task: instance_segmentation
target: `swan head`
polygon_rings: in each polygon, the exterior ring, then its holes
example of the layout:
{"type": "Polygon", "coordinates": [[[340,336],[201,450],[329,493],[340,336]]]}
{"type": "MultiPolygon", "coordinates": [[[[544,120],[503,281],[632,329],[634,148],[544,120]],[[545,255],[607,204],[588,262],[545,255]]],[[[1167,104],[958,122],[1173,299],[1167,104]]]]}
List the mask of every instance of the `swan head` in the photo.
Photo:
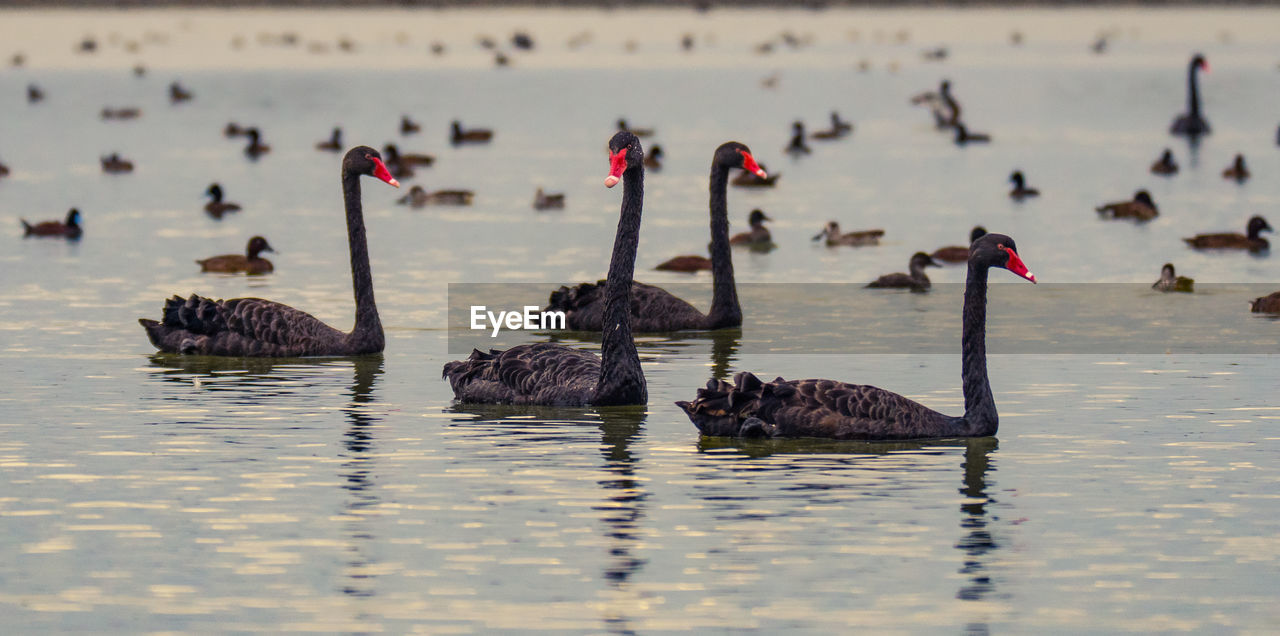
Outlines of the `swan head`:
{"type": "Polygon", "coordinates": [[[1018,254],[1016,244],[1012,238],[1006,235],[989,233],[971,243],[969,259],[970,266],[991,267],[1000,267],[1032,282],[1037,283],[1034,275],[1027,267],[1018,254]]]}
{"type": "Polygon", "coordinates": [[[1196,53],[1191,61],[1191,66],[1199,70],[1207,73],[1210,70],[1207,61],[1202,54],[1196,53]]]}
{"type": "Polygon", "coordinates": [[[767,173],[759,166],[746,145],[731,141],[723,144],[717,148],[714,158],[714,163],[742,169],[755,175],[760,178],[767,178],[767,173]]]}
{"type": "Polygon", "coordinates": [[[611,138],[608,147],[610,162],[610,171],[605,180],[606,187],[612,188],[620,181],[625,171],[641,166],[643,162],[643,149],[638,138],[633,134],[627,131],[619,131],[611,138]]]}
{"type": "Polygon", "coordinates": [[[343,160],[343,172],[358,175],[370,175],[397,188],[401,185],[390,173],[377,150],[367,146],[358,146],[348,151],[343,160]]]}

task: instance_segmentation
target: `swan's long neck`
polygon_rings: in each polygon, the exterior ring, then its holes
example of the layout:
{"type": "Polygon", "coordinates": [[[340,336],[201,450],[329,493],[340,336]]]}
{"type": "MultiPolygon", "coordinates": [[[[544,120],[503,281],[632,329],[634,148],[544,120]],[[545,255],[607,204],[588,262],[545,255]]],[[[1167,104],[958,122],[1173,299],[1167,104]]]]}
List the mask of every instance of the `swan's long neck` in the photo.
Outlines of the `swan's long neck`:
{"type": "Polygon", "coordinates": [[[355,327],[349,336],[350,341],[361,343],[374,350],[382,351],[385,340],[375,302],[365,227],[363,219],[359,174],[351,174],[344,168],[342,178],[347,221],[356,313],[355,327]]]}
{"type": "Polygon", "coordinates": [[[1199,64],[1192,62],[1189,68],[1188,75],[1188,106],[1189,114],[1197,117],[1200,113],[1200,102],[1198,92],[1198,80],[1197,73],[1199,64]]]}
{"type": "Polygon", "coordinates": [[[598,405],[642,404],[647,402],[647,387],[633,339],[631,327],[631,294],[639,236],[643,198],[643,166],[638,162],[636,166],[628,169],[623,175],[623,193],[620,220],[618,226],[605,289],[605,302],[602,326],[602,364],[592,403],[598,405]]]}
{"type": "Polygon", "coordinates": [[[995,435],[998,425],[998,416],[990,386],[986,364],[985,334],[988,267],[970,263],[966,282],[962,320],[962,386],[965,403],[965,418],[971,434],[976,436],[995,435]]]}
{"type": "Polygon", "coordinates": [[[712,304],[708,316],[708,328],[713,329],[730,326],[736,326],[742,324],[742,314],[736,290],[729,237],[729,225],[727,209],[727,190],[729,166],[718,162],[713,163],[710,176],[710,226],[711,240],[710,251],[714,284],[712,304]]]}

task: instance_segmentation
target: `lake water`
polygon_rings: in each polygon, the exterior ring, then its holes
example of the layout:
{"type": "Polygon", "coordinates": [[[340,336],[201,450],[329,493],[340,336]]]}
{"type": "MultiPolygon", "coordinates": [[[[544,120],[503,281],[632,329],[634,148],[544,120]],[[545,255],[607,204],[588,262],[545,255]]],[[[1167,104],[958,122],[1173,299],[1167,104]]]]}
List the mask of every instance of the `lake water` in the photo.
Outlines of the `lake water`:
{"type": "MultiPolygon", "coordinates": [[[[7,633],[276,631],[481,633],[830,632],[1272,632],[1280,625],[1279,323],[1249,312],[1245,300],[1280,289],[1274,257],[1192,252],[1179,239],[1202,231],[1240,231],[1252,213],[1280,221],[1276,9],[1225,10],[581,11],[7,11],[0,14],[0,55],[24,54],[25,66],[0,70],[0,158],[13,172],[0,180],[0,476],[0,604],[7,633]],[[648,407],[562,410],[455,405],[439,370],[472,344],[449,327],[450,284],[505,283],[535,301],[559,285],[604,275],[621,197],[603,186],[606,144],[618,116],[656,129],[667,163],[649,177],[637,272],[706,308],[707,278],[650,271],[669,256],[706,249],[706,167],[717,144],[738,139],[782,179],[776,189],[729,193],[734,232],[754,206],[771,214],[776,251],[734,254],[747,319],[741,330],[637,338],[650,388],[648,407]],[[938,288],[926,296],[859,289],[880,274],[903,270],[910,253],[963,242],[977,223],[1012,236],[1042,286],[993,271],[989,368],[1002,423],[998,438],[887,444],[703,439],[672,402],[737,371],[873,383],[953,414],[963,410],[958,369],[960,266],[928,271],[938,288]],[[436,154],[438,161],[405,184],[477,190],[474,207],[412,210],[393,204],[402,193],[366,180],[364,202],[386,354],[362,359],[265,361],[156,355],[135,319],[158,316],[167,295],[258,296],[286,302],[345,329],[353,314],[336,156],[312,149],[337,124],[353,143],[436,154]],[[908,98],[950,77],[972,128],[992,133],[994,144],[957,149],[908,98]],[[1165,131],[1184,106],[1186,61],[1197,50],[1211,61],[1201,85],[1212,132],[1195,150],[1165,131]],[[256,233],[275,245],[275,274],[259,277],[201,275],[192,259],[238,251],[256,233]],[[858,126],[853,136],[794,161],[781,153],[796,117],[820,128],[833,108],[858,126]],[[1162,216],[1144,225],[1098,220],[1092,206],[1129,196],[1149,188],[1162,216]],[[880,247],[827,249],[808,240],[829,220],[888,231],[880,247]],[[82,241],[23,239],[18,221],[60,218],[74,205],[85,215],[82,241]],[[228,121],[260,125],[273,152],[252,163],[220,132],[228,121]],[[1149,290],[1165,261],[1197,280],[1200,294],[1173,297],[1149,290]],[[445,135],[452,119],[497,130],[491,145],[451,149],[445,135]],[[214,180],[245,210],[218,221],[203,215],[201,193],[214,180]],[[1045,195],[1017,205],[1004,195],[1015,167],[1045,195]],[[535,187],[567,192],[567,209],[536,214],[530,205],[535,187]],[[1167,145],[1184,168],[1176,178],[1152,177],[1146,168],[1167,145]],[[1246,155],[1255,177],[1241,185],[1218,176],[1237,151],[1246,155]],[[132,175],[103,175],[96,158],[116,151],[137,163],[132,175]],[[478,36],[497,38],[513,63],[497,70],[478,36]],[[101,122],[103,106],[142,108],[136,121],[101,122]],[[196,93],[193,102],[171,107],[165,90],[175,79],[196,93]],[[519,53],[505,43],[517,28],[533,34],[537,49],[519,53]],[[402,113],[424,124],[420,135],[397,134],[402,113]],[[922,49],[948,45],[946,62],[923,60],[922,49]],[[42,104],[24,102],[29,82],[46,91],[42,104]],[[812,44],[793,50],[779,39],[784,30],[812,44]],[[1111,34],[1105,55],[1088,49],[1101,31],[1111,34]],[[100,42],[95,55],[74,51],[87,35],[100,42]],[[263,35],[297,32],[292,48],[263,35]]],[[[590,333],[553,336],[594,349],[590,333]]],[[[547,340],[549,334],[523,333],[503,343],[547,340]]]]}

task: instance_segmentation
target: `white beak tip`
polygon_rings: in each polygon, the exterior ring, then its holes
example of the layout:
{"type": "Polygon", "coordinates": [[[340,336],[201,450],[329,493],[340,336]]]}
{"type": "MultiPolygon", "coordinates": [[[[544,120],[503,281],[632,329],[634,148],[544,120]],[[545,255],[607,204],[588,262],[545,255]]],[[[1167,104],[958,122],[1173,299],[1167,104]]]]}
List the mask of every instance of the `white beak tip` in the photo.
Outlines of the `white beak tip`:
{"type": "Polygon", "coordinates": [[[610,175],[605,179],[604,183],[606,187],[611,188],[615,186],[620,180],[617,176],[610,175]]]}

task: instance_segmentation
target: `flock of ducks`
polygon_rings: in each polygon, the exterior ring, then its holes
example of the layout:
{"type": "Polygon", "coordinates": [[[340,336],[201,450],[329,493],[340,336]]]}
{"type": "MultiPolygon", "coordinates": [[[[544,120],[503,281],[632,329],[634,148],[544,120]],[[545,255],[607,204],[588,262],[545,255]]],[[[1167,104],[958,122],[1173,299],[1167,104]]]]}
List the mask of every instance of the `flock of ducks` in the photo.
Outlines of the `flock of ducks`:
{"type": "MultiPolygon", "coordinates": [[[[655,133],[620,119],[608,144],[609,166],[605,187],[623,186],[618,229],[606,279],[551,290],[547,309],[565,311],[569,328],[602,332],[601,355],[552,343],[521,345],[503,351],[475,352],[467,359],[444,364],[443,373],[459,401],[535,405],[614,405],[647,403],[647,387],[634,342],[633,333],[741,327],[744,317],[734,284],[731,247],[742,246],[765,251],[774,247],[764,210],[750,210],[747,231],[729,236],[726,187],[771,187],[781,175],[769,173],[744,144],[729,141],[717,147],[712,157],[710,213],[710,258],[686,254],[657,266],[661,270],[713,272],[712,309],[705,314],[664,289],[634,280],[645,171],[661,169],[661,150],[655,143],[647,154],[640,140],[655,133]]],[[[913,253],[905,272],[886,274],[867,284],[869,288],[931,289],[924,269],[954,262],[967,264],[961,335],[964,415],[946,416],[884,389],[829,380],[763,380],[748,372],[739,373],[732,383],[713,379],[696,391],[696,399],[676,403],[703,434],[750,437],[821,437],[841,439],[904,439],[993,435],[999,423],[984,361],[988,270],[1001,269],[1034,283],[1012,237],[974,226],[969,243],[913,253]]],[[[386,341],[375,305],[359,183],[366,176],[397,188],[419,168],[434,165],[434,156],[401,152],[394,143],[385,144],[381,152],[370,146],[351,147],[342,158],[342,177],[357,319],[351,332],[342,332],[295,308],[259,298],[215,300],[196,295],[167,298],[159,319],[138,319],[152,344],[163,353],[277,357],[359,355],[382,352],[386,341]]],[[[991,136],[967,129],[950,82],[944,79],[937,90],[916,95],[911,102],[928,107],[938,128],[952,131],[955,144],[985,143],[991,136]]],[[[226,254],[196,261],[204,272],[267,274],[275,268],[262,254],[274,251],[264,236],[252,236],[243,254],[226,254]]],[[[1270,246],[1259,234],[1272,229],[1262,216],[1250,218],[1245,233],[1203,234],[1184,239],[1192,248],[1264,251],[1270,246]]],[[[812,154],[808,141],[840,140],[852,134],[855,126],[832,111],[829,127],[807,134],[803,121],[794,121],[786,154],[812,154]]],[[[1197,136],[1210,132],[1199,106],[1197,74],[1209,66],[1198,54],[1190,64],[1188,109],[1170,128],[1174,134],[1197,136]]],[[[475,195],[470,190],[428,190],[416,184],[397,202],[416,209],[428,205],[470,205],[475,195]]],[[[876,245],[885,234],[883,228],[844,232],[833,219],[813,239],[831,247],[876,245]]],[[[1147,221],[1159,214],[1149,192],[1142,190],[1129,200],[1097,207],[1103,217],[1147,221]]],[[[72,208],[64,221],[22,222],[26,235],[79,239],[83,234],[80,211],[72,208]]],[[[245,137],[244,155],[254,161],[272,151],[258,127],[231,122],[223,130],[225,137],[245,137]]],[[[449,142],[455,146],[491,143],[493,130],[464,127],[457,119],[449,124],[449,142]]],[[[205,213],[216,219],[242,208],[226,200],[221,185],[212,182],[206,190],[205,213]]],[[[1170,292],[1193,292],[1193,282],[1165,263],[1153,288],[1170,292]]],[[[1011,198],[1021,201],[1039,196],[1019,169],[1010,173],[1011,198]]],[[[563,209],[566,197],[537,188],[532,206],[537,210],[563,209]]],[[[101,158],[104,172],[131,172],[133,164],[115,153],[101,158]]],[[[320,152],[340,152],[344,147],[341,127],[314,146],[320,152]]],[[[1179,170],[1169,150],[1150,168],[1155,174],[1172,175],[1179,170]]],[[[1253,311],[1280,311],[1279,292],[1253,301],[1253,311]]],[[[1250,176],[1239,154],[1223,176],[1240,182],[1250,176]]],[[[103,108],[104,120],[136,118],[138,108],[103,108]]],[[[176,82],[169,86],[169,99],[176,104],[194,99],[194,94],[176,82]]],[[[401,136],[417,135],[423,127],[405,114],[398,125],[401,136]]],[[[45,98],[34,84],[27,91],[32,102],[45,98]]]]}

